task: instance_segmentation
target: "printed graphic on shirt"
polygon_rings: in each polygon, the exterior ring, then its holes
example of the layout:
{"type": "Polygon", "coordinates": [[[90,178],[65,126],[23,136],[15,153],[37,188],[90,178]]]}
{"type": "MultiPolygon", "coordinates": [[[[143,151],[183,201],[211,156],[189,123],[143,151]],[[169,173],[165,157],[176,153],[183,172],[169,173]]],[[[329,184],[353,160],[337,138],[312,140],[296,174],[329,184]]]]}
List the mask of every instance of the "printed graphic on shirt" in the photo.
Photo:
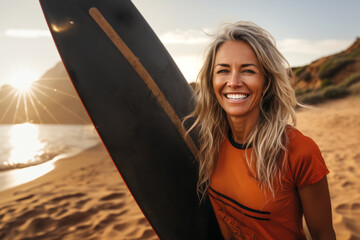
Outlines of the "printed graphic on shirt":
{"type": "Polygon", "coordinates": [[[209,195],[212,202],[214,210],[219,222],[220,227],[224,235],[225,239],[238,240],[261,240],[259,233],[250,228],[247,223],[256,220],[260,223],[270,221],[270,212],[262,211],[253,209],[243,205],[237,202],[229,197],[218,192],[210,187],[209,190],[209,195]]]}

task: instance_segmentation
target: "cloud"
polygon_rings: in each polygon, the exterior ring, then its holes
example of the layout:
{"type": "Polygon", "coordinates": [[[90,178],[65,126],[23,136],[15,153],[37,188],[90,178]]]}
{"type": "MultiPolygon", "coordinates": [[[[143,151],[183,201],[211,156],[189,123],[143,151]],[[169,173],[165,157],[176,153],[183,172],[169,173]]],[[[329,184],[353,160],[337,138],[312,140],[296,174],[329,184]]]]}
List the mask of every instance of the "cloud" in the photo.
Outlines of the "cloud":
{"type": "Polygon", "coordinates": [[[163,34],[159,35],[161,40],[164,44],[187,44],[185,45],[194,44],[205,44],[209,41],[209,37],[206,34],[207,30],[199,30],[189,29],[185,30],[177,29],[176,30],[167,32],[163,34]]]}
{"type": "Polygon", "coordinates": [[[174,56],[174,60],[181,71],[185,78],[188,82],[195,82],[198,74],[202,65],[202,60],[201,56],[195,55],[184,55],[180,56],[174,56]]]}
{"type": "Polygon", "coordinates": [[[347,40],[329,39],[319,40],[297,39],[285,39],[277,41],[278,47],[281,52],[288,53],[296,53],[314,55],[322,56],[327,55],[333,54],[340,51],[344,50],[352,44],[352,40],[347,40]]]}
{"type": "Polygon", "coordinates": [[[51,37],[51,35],[49,31],[48,30],[30,29],[7,29],[5,32],[5,36],[19,38],[34,38],[47,37],[51,37]]]}

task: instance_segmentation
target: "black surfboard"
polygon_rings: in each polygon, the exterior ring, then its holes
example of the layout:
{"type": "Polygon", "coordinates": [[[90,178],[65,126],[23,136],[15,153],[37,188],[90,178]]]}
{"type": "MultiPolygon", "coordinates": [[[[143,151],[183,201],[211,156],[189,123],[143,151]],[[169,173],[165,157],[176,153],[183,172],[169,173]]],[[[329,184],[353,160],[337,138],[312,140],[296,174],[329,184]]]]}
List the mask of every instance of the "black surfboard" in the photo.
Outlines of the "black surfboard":
{"type": "Polygon", "coordinates": [[[103,142],[131,193],[160,239],[219,239],[219,231],[209,203],[200,204],[196,193],[197,171],[197,163],[193,160],[198,148],[191,137],[184,138],[185,130],[181,123],[181,119],[190,113],[194,106],[191,89],[167,51],[133,4],[128,0],[40,0],[47,22],[66,69],[89,115],[103,142]]]}

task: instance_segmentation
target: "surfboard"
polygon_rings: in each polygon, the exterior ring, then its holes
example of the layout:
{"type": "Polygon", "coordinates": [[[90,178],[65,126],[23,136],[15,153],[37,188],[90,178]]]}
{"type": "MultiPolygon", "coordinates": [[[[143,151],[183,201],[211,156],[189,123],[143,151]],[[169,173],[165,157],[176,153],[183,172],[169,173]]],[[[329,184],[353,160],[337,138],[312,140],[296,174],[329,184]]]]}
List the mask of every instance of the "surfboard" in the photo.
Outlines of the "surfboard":
{"type": "Polygon", "coordinates": [[[196,136],[184,138],[185,129],[180,121],[193,110],[194,105],[191,88],[156,35],[132,3],[128,0],[40,0],[46,20],[65,67],[99,135],[135,200],[160,239],[221,239],[214,215],[208,201],[200,205],[196,190],[198,166],[193,156],[197,153],[196,136]]]}

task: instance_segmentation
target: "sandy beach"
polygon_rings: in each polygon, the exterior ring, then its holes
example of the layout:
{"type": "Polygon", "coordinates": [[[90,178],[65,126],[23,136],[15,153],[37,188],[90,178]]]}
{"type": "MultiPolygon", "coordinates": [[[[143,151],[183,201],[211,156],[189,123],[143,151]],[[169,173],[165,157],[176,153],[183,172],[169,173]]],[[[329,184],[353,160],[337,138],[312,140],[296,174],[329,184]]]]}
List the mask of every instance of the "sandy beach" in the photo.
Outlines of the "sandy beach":
{"type": "MultiPolygon", "coordinates": [[[[103,146],[98,145],[76,156],[57,161],[53,171],[31,182],[0,192],[0,239],[14,240],[19,239],[126,239],[158,239],[143,216],[117,171],[103,146]]],[[[360,97],[349,97],[341,100],[327,102],[310,109],[302,109],[298,111],[298,123],[297,128],[307,135],[313,138],[320,148],[330,172],[328,176],[332,203],[334,225],[338,240],[356,240],[360,238],[360,97]]]]}
{"type": "Polygon", "coordinates": [[[320,105],[316,105],[313,109],[301,109],[298,113],[298,123],[297,128],[301,130],[305,135],[311,136],[319,146],[326,163],[330,171],[328,178],[332,204],[333,214],[333,222],[338,240],[360,240],[360,138],[360,97],[347,97],[349,98],[334,101],[330,101],[320,105]]]}
{"type": "Polygon", "coordinates": [[[127,189],[108,154],[102,145],[98,145],[74,157],[62,159],[55,163],[55,170],[33,181],[5,191],[0,193],[0,239],[14,240],[19,239],[98,239],[108,239],[149,240],[157,238],[127,189]]]}

